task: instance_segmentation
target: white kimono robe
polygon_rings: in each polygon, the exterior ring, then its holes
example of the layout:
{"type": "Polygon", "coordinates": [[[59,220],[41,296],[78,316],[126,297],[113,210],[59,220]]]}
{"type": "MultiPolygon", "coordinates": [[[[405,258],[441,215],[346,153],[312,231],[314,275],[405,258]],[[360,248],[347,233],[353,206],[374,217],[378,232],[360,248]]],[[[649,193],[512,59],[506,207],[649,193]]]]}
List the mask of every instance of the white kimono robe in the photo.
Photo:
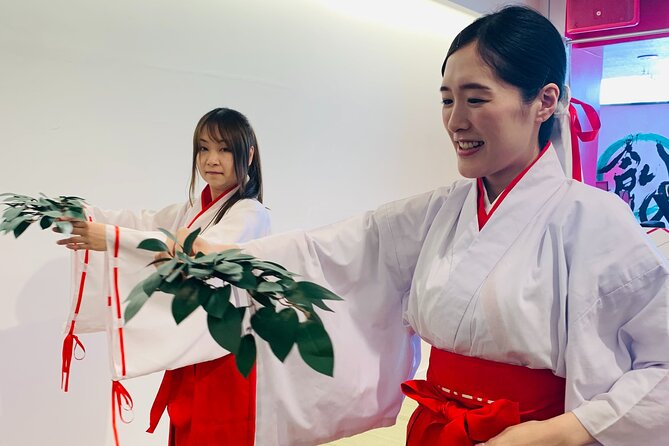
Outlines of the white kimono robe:
{"type": "MultiPolygon", "coordinates": [[[[388,204],[358,217],[312,231],[283,234],[249,242],[243,248],[255,256],[280,263],[303,277],[332,289],[346,300],[328,303],[335,313],[319,312],[332,339],[336,359],[333,379],[310,370],[294,347],[282,365],[264,341],[258,342],[256,445],[261,446],[291,446],[314,445],[381,426],[393,424],[402,400],[399,383],[411,377],[418,360],[414,332],[438,348],[487,359],[538,368],[547,368],[567,379],[566,410],[572,410],[592,435],[605,446],[664,445],[669,441],[669,273],[666,261],[638,225],[626,205],[615,196],[565,178],[553,148],[548,148],[499,206],[482,230],[478,231],[475,181],[460,181],[440,190],[388,204]]],[[[155,295],[124,329],[126,369],[123,374],[116,331],[123,322],[112,317],[111,337],[114,375],[118,379],[210,360],[226,353],[209,337],[203,312],[195,313],[177,327],[171,318],[168,296],[155,295]]],[[[121,248],[117,262],[123,274],[126,293],[147,271],[140,267],[152,259],[149,252],[121,248]],[[136,270],[130,271],[124,266],[133,258],[136,270]]],[[[132,248],[149,234],[121,230],[121,247],[132,248]]],[[[260,234],[240,230],[229,241],[260,234]]],[[[180,226],[188,218],[173,218],[180,226]]]]}
{"type": "MultiPolygon", "coordinates": [[[[170,206],[158,212],[105,211],[95,208],[87,209],[93,221],[107,224],[107,252],[91,252],[86,266],[83,251],[76,252],[73,258],[74,293],[68,330],[75,323],[74,334],[106,330],[108,334],[112,378],[116,380],[149,374],[153,372],[176,368],[222,357],[229,353],[215,342],[208,334],[206,327],[206,314],[201,307],[177,326],[171,314],[172,296],[157,292],[147,302],[142,310],[126,325],[123,319],[126,298],[133,287],[156,269],[146,266],[153,260],[155,252],[136,249],[141,240],[155,238],[165,241],[167,237],[157,229],[164,228],[175,234],[177,229],[188,226],[193,230],[202,228],[201,238],[216,243],[237,243],[268,235],[270,231],[270,220],[268,210],[256,200],[244,199],[234,204],[216,225],[210,224],[216,213],[235,191],[235,189],[216,200],[203,210],[200,198],[192,206],[188,203],[170,206]],[[86,272],[81,300],[78,295],[82,284],[82,269],[86,272]],[[193,356],[194,345],[198,346],[198,357],[193,356]],[[77,303],[81,306],[76,314],[77,303]]],[[[247,305],[247,300],[241,301],[235,292],[236,305],[247,305]]]]}
{"type": "Polygon", "coordinates": [[[256,445],[314,445],[376,427],[392,424],[401,404],[400,383],[411,377],[416,361],[412,341],[413,332],[436,347],[460,354],[547,370],[566,378],[566,410],[571,410],[598,442],[606,446],[669,445],[669,270],[666,261],[634,219],[627,205],[615,196],[566,178],[553,149],[549,147],[500,205],[481,231],[478,227],[475,181],[461,181],[433,192],[389,204],[359,217],[311,231],[278,235],[244,244],[246,252],[280,264],[333,290],[346,300],[330,304],[336,313],[318,312],[333,340],[335,359],[334,379],[309,370],[295,348],[281,365],[263,341],[258,344],[256,445]]]}

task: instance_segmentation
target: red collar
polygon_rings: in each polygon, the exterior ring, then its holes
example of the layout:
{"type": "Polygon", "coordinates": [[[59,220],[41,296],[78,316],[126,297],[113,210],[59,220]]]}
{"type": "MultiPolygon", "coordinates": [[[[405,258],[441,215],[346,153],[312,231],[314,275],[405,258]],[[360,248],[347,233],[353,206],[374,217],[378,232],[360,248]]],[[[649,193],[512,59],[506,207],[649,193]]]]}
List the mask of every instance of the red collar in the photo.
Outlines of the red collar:
{"type": "Polygon", "coordinates": [[[216,199],[212,201],[212,197],[211,190],[209,184],[202,190],[201,197],[201,201],[203,209],[208,208],[222,197],[226,195],[236,187],[236,184],[223,192],[223,193],[216,197],[216,199]]]}
{"type": "Polygon", "coordinates": [[[208,210],[220,200],[224,197],[228,195],[231,191],[237,187],[236,185],[233,186],[219,195],[214,199],[212,201],[212,196],[210,186],[206,185],[201,194],[201,204],[202,208],[200,212],[195,216],[187,226],[189,229],[197,219],[204,213],[208,210]]]}
{"type": "Polygon", "coordinates": [[[542,150],[535,160],[515,177],[505,188],[494,203],[489,212],[486,212],[484,194],[486,193],[482,178],[477,178],[477,214],[479,230],[482,230],[485,225],[502,202],[510,192],[539,159],[546,153],[550,143],[549,141],[542,150]]]}

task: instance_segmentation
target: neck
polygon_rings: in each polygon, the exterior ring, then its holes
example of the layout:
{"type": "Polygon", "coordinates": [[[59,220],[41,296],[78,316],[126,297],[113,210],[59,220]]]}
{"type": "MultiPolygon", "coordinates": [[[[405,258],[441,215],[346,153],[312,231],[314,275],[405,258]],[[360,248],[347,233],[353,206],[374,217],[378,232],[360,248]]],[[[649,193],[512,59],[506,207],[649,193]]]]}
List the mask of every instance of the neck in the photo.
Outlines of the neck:
{"type": "Polygon", "coordinates": [[[212,195],[212,200],[215,200],[221,196],[226,194],[233,190],[236,186],[237,185],[235,185],[231,187],[226,189],[218,189],[212,188],[210,185],[211,197],[212,195]]]}
{"type": "Polygon", "coordinates": [[[516,177],[533,163],[541,153],[538,147],[536,149],[530,152],[530,156],[521,163],[510,166],[508,168],[482,178],[489,201],[492,203],[516,177]]]}

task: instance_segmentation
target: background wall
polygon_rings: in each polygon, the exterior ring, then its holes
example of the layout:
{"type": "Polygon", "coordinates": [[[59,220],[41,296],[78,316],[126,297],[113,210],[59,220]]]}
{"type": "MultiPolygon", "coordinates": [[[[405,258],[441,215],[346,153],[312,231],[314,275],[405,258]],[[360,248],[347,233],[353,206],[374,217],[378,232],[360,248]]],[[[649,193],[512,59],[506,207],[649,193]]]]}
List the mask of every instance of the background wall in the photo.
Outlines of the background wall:
{"type": "Polygon", "coordinates": [[[669,138],[669,104],[665,103],[659,103],[657,104],[615,105],[608,105],[601,106],[600,115],[603,124],[599,136],[599,156],[614,142],[631,134],[642,133],[655,133],[669,138]]]}
{"type": "MultiPolygon", "coordinates": [[[[354,0],[220,0],[113,2],[26,0],[0,3],[0,154],[0,192],[77,194],[102,207],[157,208],[186,199],[192,129],[201,115],[216,106],[234,107],[247,114],[259,135],[266,180],[266,204],[271,208],[276,231],[315,226],[451,182],[456,176],[452,150],[440,123],[439,68],[453,35],[473,19],[473,14],[428,0],[394,1],[354,0]]],[[[56,236],[32,228],[20,240],[1,236],[0,301],[0,445],[111,445],[109,404],[110,389],[105,340],[95,336],[86,338],[87,359],[74,363],[70,394],[59,391],[61,330],[69,302],[69,256],[55,245],[56,236]]],[[[151,376],[128,383],[136,405],[134,424],[121,426],[121,441],[127,445],[166,445],[165,419],[156,435],[144,434],[149,408],[160,377],[151,376]]]]}

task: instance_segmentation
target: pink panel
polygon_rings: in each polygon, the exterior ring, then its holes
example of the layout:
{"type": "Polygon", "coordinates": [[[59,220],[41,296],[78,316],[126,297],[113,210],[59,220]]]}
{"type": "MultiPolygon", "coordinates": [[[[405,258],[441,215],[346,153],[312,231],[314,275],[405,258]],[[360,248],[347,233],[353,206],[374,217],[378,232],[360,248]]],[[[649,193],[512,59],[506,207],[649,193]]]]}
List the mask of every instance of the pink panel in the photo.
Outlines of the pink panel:
{"type": "Polygon", "coordinates": [[[606,0],[568,0],[566,4],[566,29],[568,35],[586,32],[598,31],[626,27],[635,26],[639,24],[640,16],[640,0],[618,0],[614,1],[606,0]]]}
{"type": "MultiPolygon", "coordinates": [[[[571,39],[576,39],[613,36],[625,33],[633,33],[663,29],[669,27],[669,0],[639,0],[639,21],[638,25],[622,28],[616,28],[598,31],[584,32],[574,33],[566,32],[566,36],[571,39]]],[[[600,41],[595,43],[574,44],[574,47],[582,47],[597,46],[612,43],[619,43],[627,41],[640,40],[651,38],[668,37],[669,33],[656,34],[651,37],[632,37],[600,41]]],[[[628,0],[568,0],[568,3],[594,4],[594,3],[615,5],[628,0]]],[[[569,26],[569,21],[567,21],[567,29],[569,26]]]]}

